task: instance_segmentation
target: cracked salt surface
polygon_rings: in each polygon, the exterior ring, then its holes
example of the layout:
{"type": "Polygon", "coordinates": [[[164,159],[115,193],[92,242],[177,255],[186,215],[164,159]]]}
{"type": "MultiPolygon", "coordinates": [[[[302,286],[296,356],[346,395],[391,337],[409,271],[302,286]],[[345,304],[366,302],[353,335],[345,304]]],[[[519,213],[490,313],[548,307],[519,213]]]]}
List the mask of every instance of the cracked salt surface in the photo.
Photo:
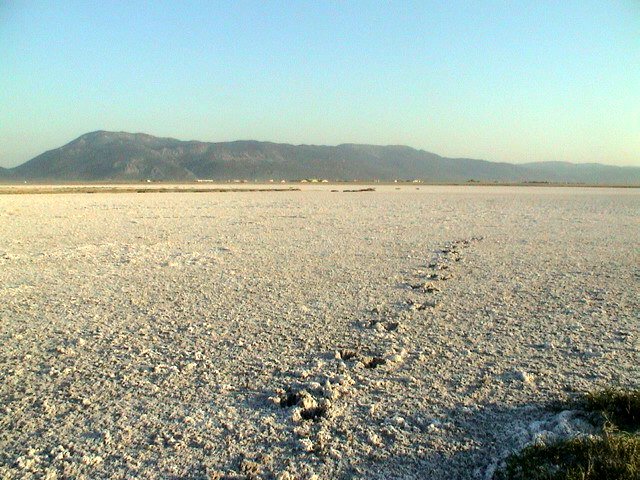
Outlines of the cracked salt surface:
{"type": "Polygon", "coordinates": [[[329,188],[296,192],[233,194],[121,194],[0,196],[0,477],[5,478],[463,478],[489,478],[508,453],[528,443],[590,432],[579,412],[549,413],[542,406],[567,394],[605,386],[638,387],[640,356],[638,326],[640,289],[638,280],[640,192],[636,189],[420,187],[377,187],[375,192],[333,193],[329,188]]]}

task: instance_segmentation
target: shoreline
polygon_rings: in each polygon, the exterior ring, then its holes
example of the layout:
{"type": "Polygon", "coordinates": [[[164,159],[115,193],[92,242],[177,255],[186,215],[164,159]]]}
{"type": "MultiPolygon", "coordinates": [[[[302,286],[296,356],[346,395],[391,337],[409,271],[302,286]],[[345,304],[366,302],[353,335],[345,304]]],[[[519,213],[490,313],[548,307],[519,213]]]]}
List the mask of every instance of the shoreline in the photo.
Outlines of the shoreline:
{"type": "MultiPolygon", "coordinates": [[[[162,182],[154,183],[82,183],[0,184],[0,195],[85,193],[89,194],[100,193],[217,193],[323,191],[328,188],[332,187],[336,188],[353,186],[368,187],[375,191],[375,187],[396,187],[397,190],[411,188],[419,189],[423,187],[517,187],[529,188],[533,187],[554,188],[632,189],[640,189],[640,185],[579,184],[551,183],[420,183],[408,182],[404,183],[384,182],[333,182],[325,183],[303,182],[290,182],[276,185],[269,183],[181,183],[162,182]]],[[[364,191],[364,189],[357,190],[344,190],[344,192],[351,192],[364,191]]]]}

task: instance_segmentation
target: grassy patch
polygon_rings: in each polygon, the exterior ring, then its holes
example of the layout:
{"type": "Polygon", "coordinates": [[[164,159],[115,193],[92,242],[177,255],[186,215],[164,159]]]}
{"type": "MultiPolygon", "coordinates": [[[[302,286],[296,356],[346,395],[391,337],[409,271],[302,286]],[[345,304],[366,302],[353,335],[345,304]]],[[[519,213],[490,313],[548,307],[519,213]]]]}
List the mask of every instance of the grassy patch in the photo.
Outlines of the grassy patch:
{"type": "Polygon", "coordinates": [[[627,391],[612,389],[591,393],[576,402],[570,402],[566,407],[581,409],[599,416],[602,424],[602,435],[598,436],[573,438],[546,445],[532,445],[507,459],[505,468],[495,474],[495,480],[594,480],[598,479],[635,480],[640,479],[640,396],[640,390],[627,391]]]}
{"type": "Polygon", "coordinates": [[[585,399],[583,408],[588,411],[600,413],[609,424],[617,429],[632,433],[640,430],[640,390],[625,391],[612,389],[608,389],[603,391],[588,394],[585,399]]]}
{"type": "Polygon", "coordinates": [[[640,436],[625,434],[606,434],[601,437],[590,437],[576,438],[547,445],[538,445],[527,447],[521,452],[509,458],[505,469],[496,475],[497,480],[600,480],[604,479],[633,480],[640,478],[640,436]]]}

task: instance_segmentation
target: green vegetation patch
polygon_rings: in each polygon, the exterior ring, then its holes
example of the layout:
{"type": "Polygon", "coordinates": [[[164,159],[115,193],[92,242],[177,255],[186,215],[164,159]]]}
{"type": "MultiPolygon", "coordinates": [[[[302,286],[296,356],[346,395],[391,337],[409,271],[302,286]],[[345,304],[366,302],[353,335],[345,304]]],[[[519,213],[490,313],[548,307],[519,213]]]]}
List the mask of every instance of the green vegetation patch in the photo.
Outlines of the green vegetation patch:
{"type": "Polygon", "coordinates": [[[591,393],[571,405],[600,416],[603,431],[601,436],[583,436],[556,442],[548,445],[543,444],[530,446],[520,452],[509,457],[506,462],[506,467],[498,471],[495,476],[495,480],[598,480],[602,479],[619,480],[640,480],[640,394],[640,390],[625,391],[614,389],[607,389],[602,391],[591,393]]]}
{"type": "Polygon", "coordinates": [[[604,479],[635,480],[640,479],[640,437],[627,434],[606,434],[601,437],[583,437],[562,441],[549,445],[536,445],[525,448],[522,452],[512,456],[507,460],[506,468],[496,475],[497,480],[600,480],[604,479]]]}
{"type": "Polygon", "coordinates": [[[585,401],[584,409],[588,411],[600,413],[608,423],[616,429],[632,433],[640,430],[640,390],[625,391],[612,389],[608,389],[600,392],[595,392],[587,395],[585,401]]]}

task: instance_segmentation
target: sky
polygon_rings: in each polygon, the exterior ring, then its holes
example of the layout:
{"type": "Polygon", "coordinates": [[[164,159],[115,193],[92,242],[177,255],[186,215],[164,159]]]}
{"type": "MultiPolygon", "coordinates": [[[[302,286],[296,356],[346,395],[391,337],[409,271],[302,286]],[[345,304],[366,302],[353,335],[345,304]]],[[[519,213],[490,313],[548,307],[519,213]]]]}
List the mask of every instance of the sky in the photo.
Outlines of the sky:
{"type": "Polygon", "coordinates": [[[221,141],[244,139],[331,145],[343,143],[402,144],[443,155],[519,163],[535,161],[593,162],[640,166],[640,0],[487,1],[203,1],[14,1],[0,1],[0,166],[11,167],[93,130],[140,132],[186,140],[221,141]]]}

